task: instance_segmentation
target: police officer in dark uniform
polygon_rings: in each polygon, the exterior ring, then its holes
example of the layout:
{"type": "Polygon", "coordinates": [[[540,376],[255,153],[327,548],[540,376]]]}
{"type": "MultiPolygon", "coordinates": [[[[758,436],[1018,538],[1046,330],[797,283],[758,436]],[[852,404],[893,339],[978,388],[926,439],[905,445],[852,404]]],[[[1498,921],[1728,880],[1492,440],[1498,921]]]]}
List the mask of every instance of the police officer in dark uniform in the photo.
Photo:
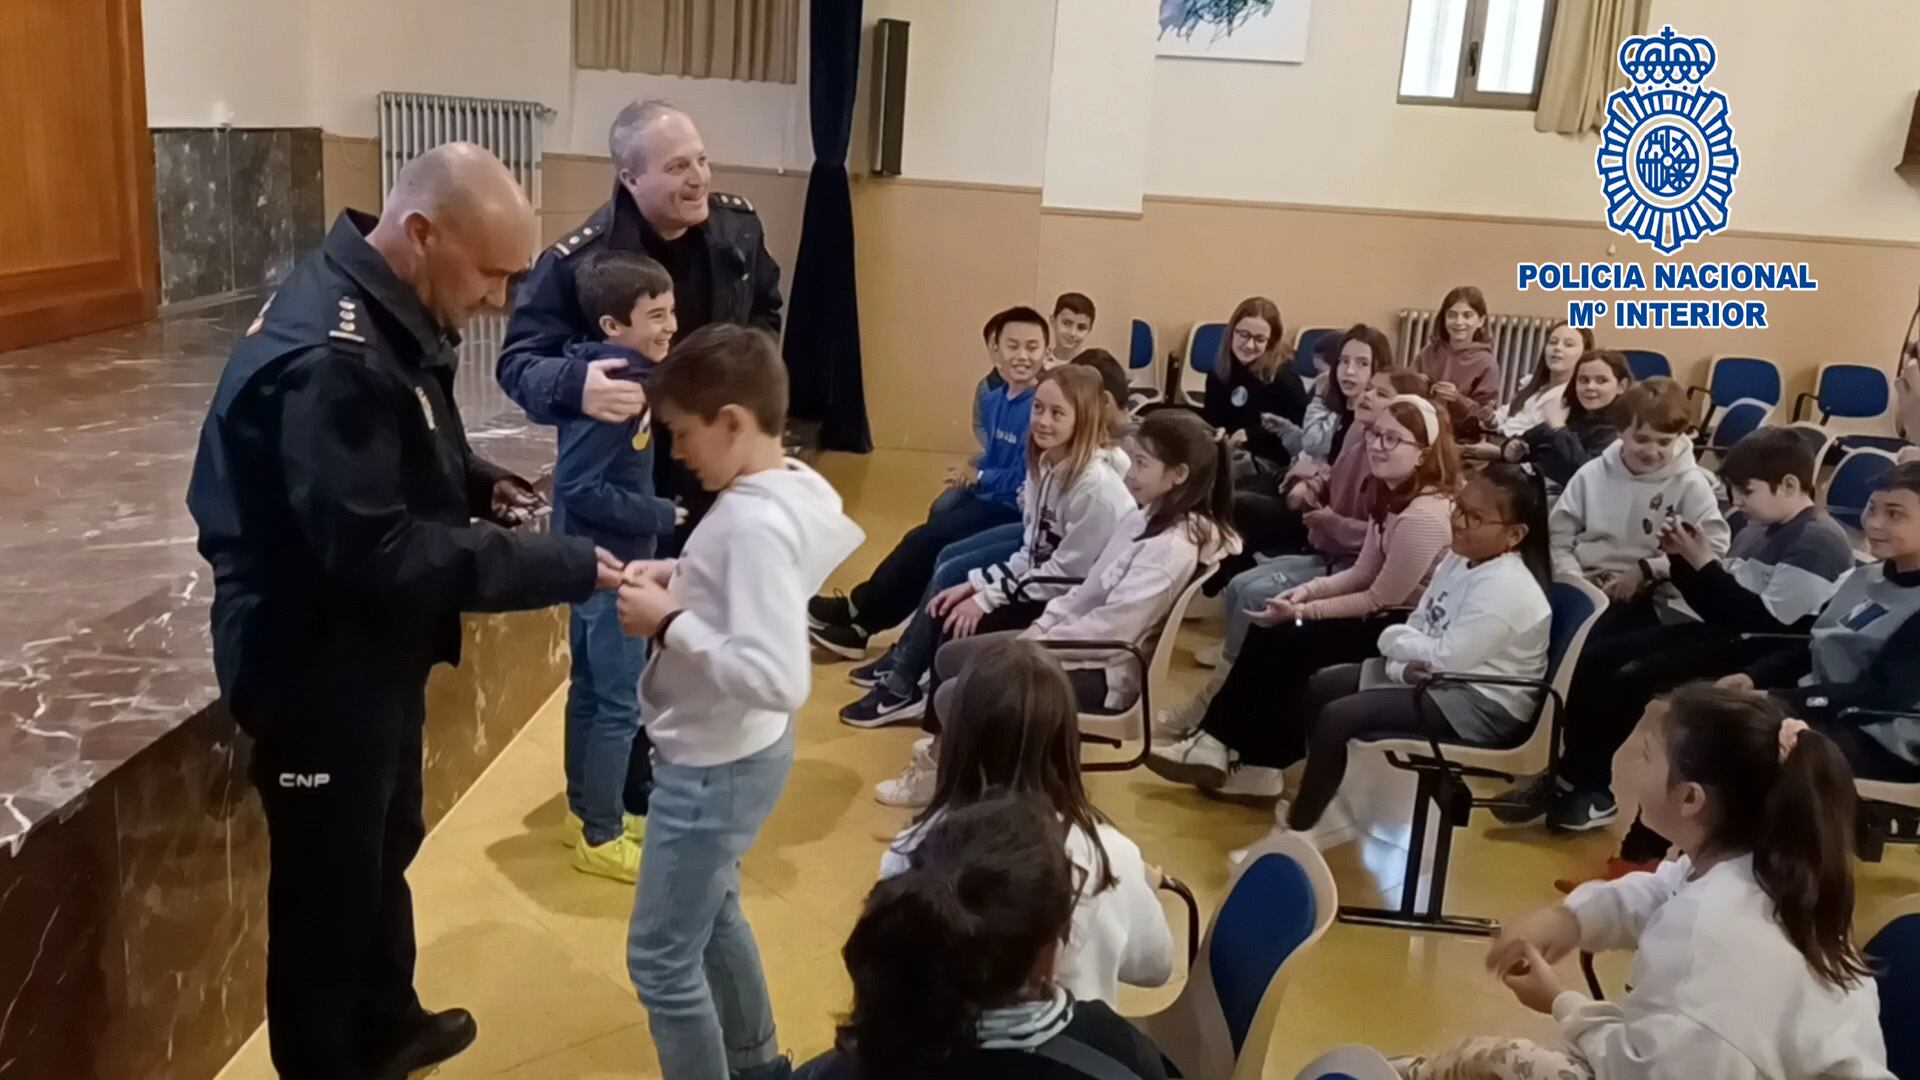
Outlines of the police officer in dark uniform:
{"type": "Polygon", "coordinates": [[[618,581],[618,566],[583,539],[508,531],[490,522],[522,517],[533,498],[526,484],[471,452],[452,393],[457,328],[479,309],[504,306],[509,279],[524,269],[534,232],[533,212],[504,166],[478,146],[454,144],[431,151],[402,169],[380,220],[349,211],[336,221],[320,250],[303,258],[233,351],[206,418],[187,500],[216,583],[212,615],[215,663],[223,698],[238,722],[256,740],[251,767],[270,828],[268,1023],[274,1065],[287,1080],[393,1080],[460,1052],[476,1035],[466,1011],[426,1012],[413,990],[414,932],[405,871],[423,840],[421,778],[425,683],[431,666],[460,659],[462,612],[507,611],[580,601],[618,581]]]}
{"type": "MultiPolygon", "coordinates": [[[[777,336],[782,325],[778,267],[766,249],[761,223],[747,199],[709,191],[711,175],[704,145],[688,114],[665,101],[649,100],[629,104],[614,121],[609,138],[611,156],[619,171],[613,199],[541,256],[521,288],[496,371],[501,386],[535,423],[548,424],[583,415],[615,423],[637,416],[645,405],[644,389],[615,375],[619,360],[582,365],[563,356],[568,343],[599,335],[597,327],[583,314],[575,291],[574,268],[581,253],[600,248],[644,252],[667,268],[674,282],[678,326],[677,339],[714,321],[757,326],[777,336]]],[[[670,433],[656,423],[656,492],[679,501],[690,514],[673,544],[663,545],[662,558],[673,554],[712,500],[687,469],[671,458],[670,433]]]]}

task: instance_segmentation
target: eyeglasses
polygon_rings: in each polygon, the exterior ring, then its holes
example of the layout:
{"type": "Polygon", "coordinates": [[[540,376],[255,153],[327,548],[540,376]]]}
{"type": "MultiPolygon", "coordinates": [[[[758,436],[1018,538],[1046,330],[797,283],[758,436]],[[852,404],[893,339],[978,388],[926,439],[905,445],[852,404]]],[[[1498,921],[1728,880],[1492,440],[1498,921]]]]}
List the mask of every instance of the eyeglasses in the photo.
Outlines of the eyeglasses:
{"type": "Polygon", "coordinates": [[[1479,528],[1485,525],[1497,525],[1504,526],[1509,524],[1507,520],[1488,516],[1478,511],[1468,509],[1456,503],[1452,510],[1452,518],[1469,529],[1479,528]]]}
{"type": "Polygon", "coordinates": [[[1243,330],[1236,329],[1233,333],[1235,341],[1239,343],[1252,345],[1259,348],[1263,348],[1271,341],[1271,336],[1258,334],[1243,330]]]}
{"type": "Polygon", "coordinates": [[[1370,448],[1390,453],[1407,444],[1410,440],[1398,432],[1378,429],[1367,431],[1366,438],[1366,445],[1370,448]]]}

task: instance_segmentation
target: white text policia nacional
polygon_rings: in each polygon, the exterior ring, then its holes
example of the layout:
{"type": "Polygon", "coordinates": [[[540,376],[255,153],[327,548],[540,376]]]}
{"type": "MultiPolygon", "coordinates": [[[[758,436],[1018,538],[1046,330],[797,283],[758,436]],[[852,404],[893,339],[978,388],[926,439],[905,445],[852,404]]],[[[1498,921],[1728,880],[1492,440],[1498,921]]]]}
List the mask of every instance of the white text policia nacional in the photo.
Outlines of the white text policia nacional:
{"type": "MultiPolygon", "coordinates": [[[[1753,292],[1813,291],[1819,288],[1806,263],[1676,262],[1653,264],[1651,289],[1646,269],[1639,263],[1604,262],[1600,263],[1520,263],[1517,268],[1517,286],[1520,291],[1621,292],[1753,292]]],[[[1576,327],[1590,328],[1611,313],[1615,326],[1623,328],[1766,328],[1767,304],[1761,300],[1683,301],[1618,300],[1575,301],[1568,303],[1568,321],[1576,327]]]]}

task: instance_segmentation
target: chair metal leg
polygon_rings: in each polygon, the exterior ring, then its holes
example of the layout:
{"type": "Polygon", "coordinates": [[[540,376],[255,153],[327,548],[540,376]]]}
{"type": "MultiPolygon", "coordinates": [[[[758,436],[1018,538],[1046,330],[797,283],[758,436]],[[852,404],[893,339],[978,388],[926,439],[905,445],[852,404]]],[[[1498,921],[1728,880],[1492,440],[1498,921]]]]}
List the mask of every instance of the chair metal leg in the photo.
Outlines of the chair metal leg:
{"type": "Polygon", "coordinates": [[[1450,916],[1443,913],[1444,892],[1450,859],[1452,833],[1458,826],[1445,806],[1440,805],[1448,779],[1434,771],[1420,770],[1416,796],[1416,804],[1400,902],[1396,909],[1341,906],[1336,918],[1342,923],[1485,937],[1497,932],[1498,924],[1492,920],[1465,916],[1450,916]],[[1432,881],[1425,911],[1418,911],[1417,899],[1430,803],[1438,811],[1432,881]]]}

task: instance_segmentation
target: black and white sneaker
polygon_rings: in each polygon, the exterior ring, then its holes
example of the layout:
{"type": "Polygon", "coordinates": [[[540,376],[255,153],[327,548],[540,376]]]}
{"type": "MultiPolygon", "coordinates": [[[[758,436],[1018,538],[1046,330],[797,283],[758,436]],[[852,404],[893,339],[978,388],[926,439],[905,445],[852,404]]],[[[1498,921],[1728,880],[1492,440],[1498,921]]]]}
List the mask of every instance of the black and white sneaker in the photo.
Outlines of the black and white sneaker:
{"type": "Polygon", "coordinates": [[[812,597],[807,604],[808,621],[810,629],[820,629],[830,626],[847,626],[852,624],[854,619],[851,601],[842,593],[812,597]]]}
{"type": "Polygon", "coordinates": [[[1547,817],[1547,827],[1554,831],[1579,832],[1600,828],[1613,823],[1619,816],[1617,801],[1611,793],[1603,791],[1573,792],[1562,796],[1555,803],[1547,817]]]}
{"type": "Polygon", "coordinates": [[[1515,786],[1495,795],[1494,800],[1511,805],[1497,805],[1492,808],[1492,815],[1500,822],[1511,825],[1524,825],[1538,821],[1547,816],[1559,799],[1569,791],[1549,770],[1520,780],[1515,786]]]}
{"type": "Polygon", "coordinates": [[[843,709],[839,715],[843,723],[856,728],[878,728],[917,719],[925,714],[926,696],[916,687],[910,695],[900,696],[883,684],[872,689],[859,700],[843,709]]]}
{"type": "Polygon", "coordinates": [[[869,636],[865,631],[854,625],[829,625],[810,629],[809,638],[813,644],[847,660],[859,661],[866,659],[869,636]]]}
{"type": "Polygon", "coordinates": [[[848,676],[849,682],[863,689],[872,689],[886,679],[893,669],[893,653],[891,648],[872,662],[852,668],[848,676]]]}

